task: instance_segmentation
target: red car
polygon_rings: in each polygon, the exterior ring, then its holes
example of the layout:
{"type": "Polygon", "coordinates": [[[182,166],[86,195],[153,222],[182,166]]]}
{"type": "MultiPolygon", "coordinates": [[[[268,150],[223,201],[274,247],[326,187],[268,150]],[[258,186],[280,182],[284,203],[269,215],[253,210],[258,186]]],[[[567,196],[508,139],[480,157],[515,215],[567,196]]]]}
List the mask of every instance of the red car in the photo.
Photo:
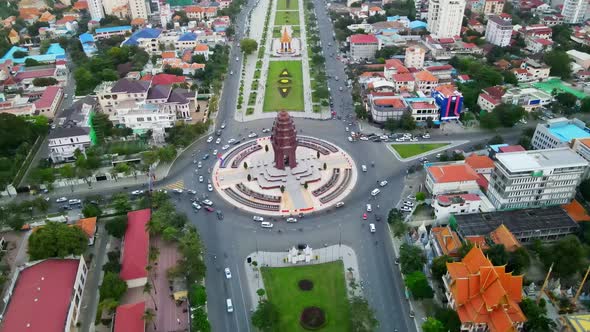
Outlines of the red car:
{"type": "Polygon", "coordinates": [[[215,210],[215,209],[209,206],[205,206],[204,209],[209,212],[214,212],[215,210]]]}
{"type": "Polygon", "coordinates": [[[367,220],[367,213],[363,213],[363,217],[362,215],[363,220],[367,220]]]}

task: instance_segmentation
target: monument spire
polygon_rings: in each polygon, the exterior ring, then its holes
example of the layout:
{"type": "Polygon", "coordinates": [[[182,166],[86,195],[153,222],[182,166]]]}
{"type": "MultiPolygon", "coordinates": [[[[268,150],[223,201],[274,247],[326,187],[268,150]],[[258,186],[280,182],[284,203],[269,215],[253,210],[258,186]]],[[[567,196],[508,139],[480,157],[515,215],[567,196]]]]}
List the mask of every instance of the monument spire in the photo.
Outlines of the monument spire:
{"type": "Polygon", "coordinates": [[[272,130],[271,141],[274,153],[275,168],[284,170],[286,166],[293,168],[297,166],[296,154],[297,144],[297,132],[293,120],[287,111],[280,111],[278,114],[274,122],[272,130]]]}

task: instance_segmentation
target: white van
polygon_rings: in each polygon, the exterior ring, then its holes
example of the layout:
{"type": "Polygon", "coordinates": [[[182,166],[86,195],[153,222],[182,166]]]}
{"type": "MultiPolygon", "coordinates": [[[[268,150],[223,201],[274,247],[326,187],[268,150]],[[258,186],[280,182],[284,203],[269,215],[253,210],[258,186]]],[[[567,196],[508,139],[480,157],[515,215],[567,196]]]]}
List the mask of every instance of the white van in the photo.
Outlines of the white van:
{"type": "Polygon", "coordinates": [[[376,231],[375,224],[371,223],[372,224],[369,224],[370,231],[371,233],[375,233],[376,231]]]}
{"type": "Polygon", "coordinates": [[[380,193],[380,189],[376,188],[377,189],[372,190],[371,195],[374,196],[378,195],[380,193]]]}
{"type": "Polygon", "coordinates": [[[231,299],[226,299],[227,312],[229,312],[229,313],[233,312],[233,307],[231,299]]]}

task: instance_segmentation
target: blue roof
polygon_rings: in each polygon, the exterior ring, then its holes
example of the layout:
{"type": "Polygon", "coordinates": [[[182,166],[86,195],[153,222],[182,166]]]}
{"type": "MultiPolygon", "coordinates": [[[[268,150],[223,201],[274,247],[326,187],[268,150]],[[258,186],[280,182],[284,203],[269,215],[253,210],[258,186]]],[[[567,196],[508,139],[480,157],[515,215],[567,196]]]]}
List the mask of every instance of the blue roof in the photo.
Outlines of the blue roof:
{"type": "Polygon", "coordinates": [[[146,28],[139,30],[134,33],[125,41],[124,41],[122,45],[127,46],[133,46],[138,44],[138,39],[150,39],[159,37],[160,34],[162,30],[161,29],[149,28],[146,28]]]}
{"type": "Polygon", "coordinates": [[[411,21],[409,25],[410,29],[419,29],[423,28],[426,29],[427,27],[427,23],[424,23],[426,22],[415,20],[417,21],[411,21]]]}
{"type": "Polygon", "coordinates": [[[97,28],[95,31],[95,33],[117,32],[120,31],[128,30],[132,30],[132,27],[127,25],[128,26],[117,26],[113,27],[97,28]]]}
{"type": "Polygon", "coordinates": [[[87,43],[94,43],[95,41],[95,40],[92,34],[88,33],[84,33],[79,36],[79,39],[82,44],[87,43]]]}
{"type": "Polygon", "coordinates": [[[505,147],[510,145],[508,144],[498,144],[494,145],[489,145],[490,148],[495,152],[499,152],[499,150],[501,147],[505,147]]]}
{"type": "Polygon", "coordinates": [[[189,32],[184,34],[177,40],[180,41],[193,41],[197,39],[197,35],[196,34],[192,32],[189,32]]]}
{"type": "Polygon", "coordinates": [[[29,55],[22,58],[14,58],[13,56],[15,52],[19,51],[28,53],[28,49],[16,46],[14,46],[0,59],[0,63],[3,63],[7,60],[12,60],[16,64],[20,64],[24,63],[28,59],[32,59],[41,62],[53,62],[59,59],[65,59],[65,50],[57,43],[52,43],[45,54],[39,55],[29,55]]]}
{"type": "Polygon", "coordinates": [[[552,125],[549,129],[548,127],[549,132],[553,134],[557,138],[563,142],[569,142],[574,139],[586,138],[590,138],[590,132],[588,128],[581,128],[573,124],[567,124],[563,125],[552,125]]]}

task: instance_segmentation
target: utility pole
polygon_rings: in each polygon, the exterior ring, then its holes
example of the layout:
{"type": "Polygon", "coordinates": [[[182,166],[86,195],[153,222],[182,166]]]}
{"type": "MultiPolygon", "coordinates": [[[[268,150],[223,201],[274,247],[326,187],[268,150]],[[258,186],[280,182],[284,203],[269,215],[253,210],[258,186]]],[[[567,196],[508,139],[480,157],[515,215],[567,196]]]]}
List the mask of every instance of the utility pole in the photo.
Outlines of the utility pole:
{"type": "Polygon", "coordinates": [[[550,267],[546,277],[540,291],[538,296],[536,300],[536,304],[539,304],[539,302],[543,293],[545,288],[546,288],[549,278],[551,274],[554,263],[552,263],[550,267]]]}

